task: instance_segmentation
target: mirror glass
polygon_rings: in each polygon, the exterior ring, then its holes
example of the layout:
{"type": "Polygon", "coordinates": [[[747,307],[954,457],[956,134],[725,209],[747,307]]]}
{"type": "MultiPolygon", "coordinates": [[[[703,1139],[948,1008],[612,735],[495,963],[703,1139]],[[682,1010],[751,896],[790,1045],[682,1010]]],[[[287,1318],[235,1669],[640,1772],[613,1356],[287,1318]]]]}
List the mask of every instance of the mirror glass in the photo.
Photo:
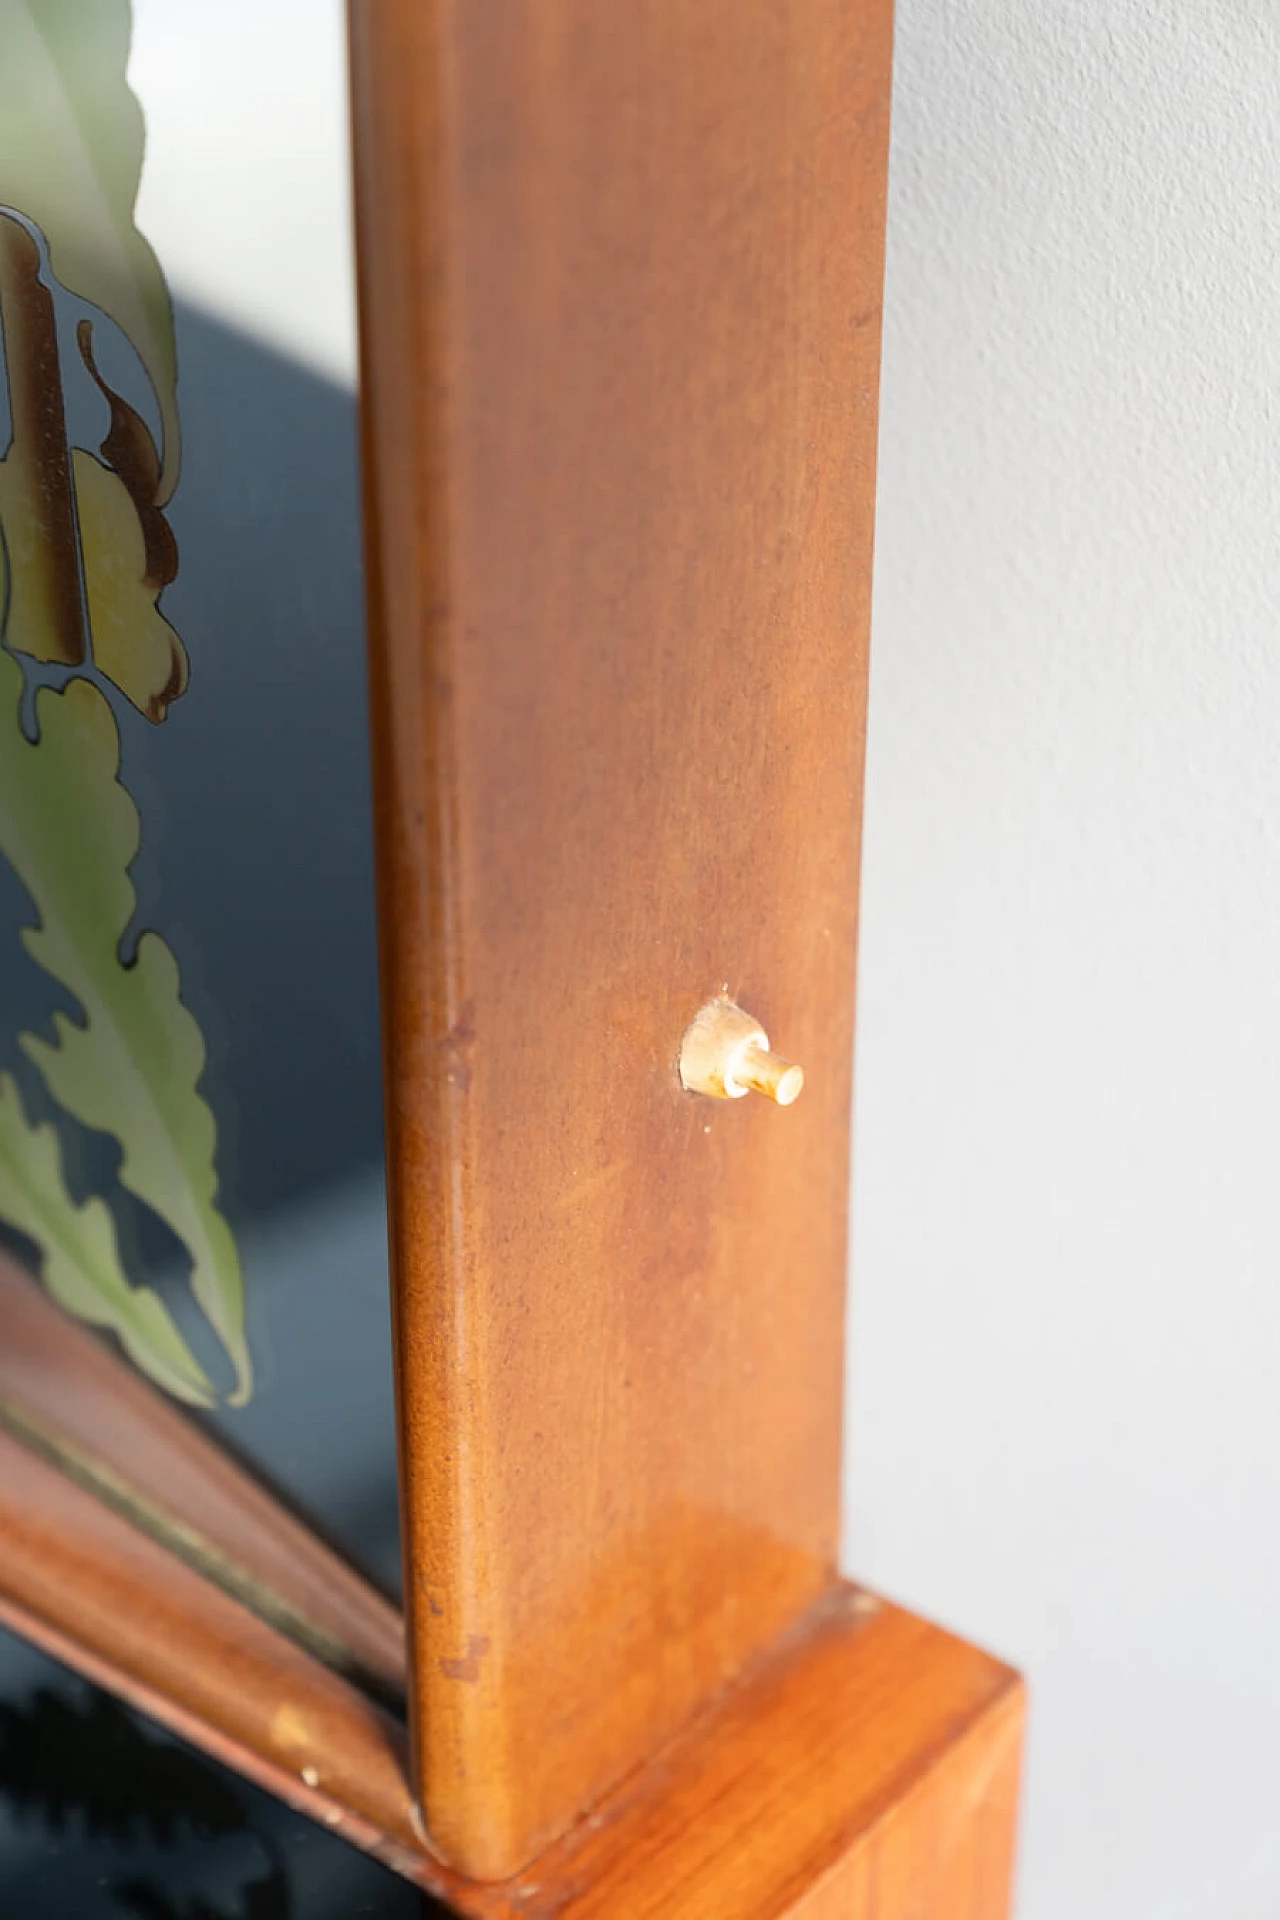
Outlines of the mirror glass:
{"type": "Polygon", "coordinates": [[[444,1909],[367,1856],[183,1744],[6,1633],[0,1633],[0,1911],[14,1920],[350,1920],[362,1914],[385,1920],[449,1920],[444,1909]]]}
{"type": "Polygon", "coordinates": [[[95,1445],[120,1425],[102,1354],[131,1382],[127,1472],[155,1467],[154,1505],[191,1500],[190,1525],[203,1524],[199,1445],[181,1481],[160,1473],[192,1423],[224,1444],[389,1594],[399,1583],[364,655],[343,24],[339,0],[63,0],[0,0],[0,1037],[0,1241],[13,1330],[0,1341],[0,1421],[46,1452],[67,1444],[92,1479],[95,1445]],[[67,1324],[66,1366],[52,1371],[16,1262],[67,1324]]]}

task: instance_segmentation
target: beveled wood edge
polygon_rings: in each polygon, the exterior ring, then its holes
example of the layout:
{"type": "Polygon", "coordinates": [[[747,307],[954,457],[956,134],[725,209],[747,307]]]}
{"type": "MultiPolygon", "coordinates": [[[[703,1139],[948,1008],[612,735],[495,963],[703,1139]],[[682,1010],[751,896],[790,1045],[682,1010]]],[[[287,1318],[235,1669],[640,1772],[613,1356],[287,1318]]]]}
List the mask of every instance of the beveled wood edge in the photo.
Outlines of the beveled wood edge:
{"type": "MultiPolygon", "coordinates": [[[[812,1450],[773,1512],[753,1510],[752,1478],[731,1471],[729,1490],[689,1477],[661,1482],[666,1433],[683,1431],[690,1456],[729,1461],[724,1440],[734,1422],[705,1432],[687,1408],[720,1405],[715,1379],[690,1385],[679,1405],[649,1380],[598,1429],[613,1436],[644,1435],[605,1478],[654,1530],[653,1555],[678,1598],[669,1615],[654,1607],[643,1554],[618,1573],[598,1560],[611,1524],[581,1490],[597,1472],[588,1443],[581,1476],[547,1436],[574,1432],[574,1416],[597,1397],[593,1381],[546,1404],[572,1410],[541,1418],[536,1383],[525,1396],[506,1389],[540,1370],[524,1363],[541,1350],[569,1355],[582,1345],[583,1329],[611,1327],[617,1351],[657,1352],[657,1344],[625,1331],[626,1316],[657,1295],[634,1272],[599,1285],[608,1256],[535,1264],[518,1208],[498,1209],[496,1166],[546,1176],[549,1162],[524,1150],[533,1137],[557,1138],[540,1086],[577,1085],[580,1108],[596,1112],[606,1050],[600,1047],[587,1077],[557,1079],[558,1058],[550,1052],[513,1097],[506,1070],[516,1055],[498,1043],[489,1010],[513,1004],[504,984],[495,991],[494,962],[519,974],[520,940],[500,916],[478,914],[479,822],[505,818],[496,785],[487,804],[470,769],[508,764],[497,733],[484,753],[483,697],[466,683],[469,652],[493,678],[497,649],[474,650],[473,635],[509,631],[498,601],[475,595],[476,557],[482,553],[494,579],[547,578],[523,551],[519,498],[506,497],[503,520],[481,455],[511,396],[600,393],[602,438],[593,440],[589,418],[594,402],[575,410],[577,453],[620,444],[602,431],[628,367],[653,362],[655,339],[636,352],[629,319],[651,304],[633,297],[647,282],[610,276],[608,249],[580,252],[569,228],[555,238],[554,176],[539,167],[560,129],[599,111],[608,91],[609,61],[592,63],[589,6],[469,9],[414,0],[350,0],[375,835],[378,851],[392,1282],[416,1776],[434,1844],[476,1871],[507,1870],[639,1760],[821,1590],[835,1553],[838,1516],[839,1384],[834,1381],[843,1317],[848,1047],[842,1044],[853,980],[852,878],[829,889],[821,915],[824,952],[842,951],[838,989],[818,999],[799,989],[808,967],[789,971],[795,1011],[812,1020],[834,1063],[795,1116],[803,1129],[826,1102],[825,1150],[804,1162],[804,1205],[791,1216],[808,1222],[829,1218],[833,1226],[813,1265],[795,1264],[818,1287],[827,1275],[820,1376],[807,1364],[796,1368],[798,1423],[812,1450]],[[706,1654],[688,1629],[707,1619],[704,1598],[720,1581],[709,1523],[731,1516],[758,1526],[760,1581],[725,1575],[742,1633],[724,1655],[706,1654]],[[630,1671],[614,1670],[594,1695],[573,1689],[574,1671],[619,1637],[599,1596],[633,1587],[633,1617],[655,1623],[630,1671]],[[480,261],[496,232],[521,261],[528,236],[553,237],[563,327],[535,243],[525,306],[518,276],[482,272],[480,261]],[[541,1542],[575,1535],[577,1516],[593,1514],[572,1554],[541,1553],[522,1541],[506,1495],[536,1490],[541,1542]],[[523,342],[586,339],[597,343],[586,365],[572,364],[573,348],[524,353],[523,342]],[[664,1531],[669,1515],[691,1514],[686,1537],[698,1551],[674,1552],[664,1531]],[[772,1557],[800,1528],[804,1572],[795,1576],[772,1557]],[[476,544],[477,528],[501,523],[513,550],[499,554],[476,544]],[[490,315],[513,315],[510,356],[487,330],[490,315]],[[493,1116],[530,1115],[528,1139],[508,1135],[493,1116]],[[557,69],[568,81],[559,102],[545,90],[557,69]],[[529,1341],[514,1301],[530,1302],[529,1341]],[[501,1213],[505,1238],[479,1229],[501,1213]],[[522,1596],[545,1599],[545,1623],[535,1602],[526,1609],[522,1596]],[[511,1142],[491,1160],[487,1141],[511,1142]],[[651,1438],[637,1409],[652,1410],[651,1438]]],[[[822,229],[809,225],[812,270],[788,327],[820,347],[818,312],[830,316],[825,348],[794,373],[805,411],[787,417],[805,427],[767,522],[818,563],[786,586],[796,633],[811,634],[820,619],[836,655],[858,675],[850,731],[861,733],[865,581],[819,591],[849,549],[849,510],[858,499],[859,550],[869,559],[888,83],[889,5],[864,10],[874,25],[854,86],[815,88],[812,146],[787,205],[814,204],[826,155],[858,143],[857,168],[829,161],[837,189],[827,203],[869,268],[841,282],[822,229]],[[827,463],[814,460],[817,434],[837,394],[858,410],[860,433],[855,461],[850,414],[827,463]],[[822,552],[826,529],[835,528],[831,550],[822,552]]],[[[617,124],[668,129],[667,107],[696,147],[720,119],[713,67],[684,59],[687,37],[674,31],[678,8],[651,19],[642,28],[642,46],[670,49],[634,96],[618,62],[617,124]],[[681,119],[682,102],[697,102],[696,115],[681,119]]],[[[674,1073],[680,1033],[704,993],[718,990],[722,960],[691,966],[688,1009],[653,1032],[637,1009],[654,1003],[623,967],[620,1000],[644,1037],[618,1075],[630,1091],[615,1108],[668,1143],[657,1105],[635,1089],[658,1085],[666,1048],[671,1114],[683,1098],[674,1073]]],[[[742,124],[738,153],[707,160],[732,182],[731,221],[742,226],[734,257],[784,261],[799,227],[781,209],[762,226],[751,211],[780,175],[759,174],[760,121],[742,124]]],[[[681,342],[680,363],[697,297],[696,277],[683,272],[693,234],[679,238],[681,204],[700,204],[696,189],[641,206],[641,227],[621,228],[643,252],[651,217],[655,235],[672,228],[676,247],[656,283],[668,355],[681,342]]],[[[674,574],[664,594],[675,631],[713,632],[745,610],[734,597],[718,610],[676,590],[674,574]]],[[[567,578],[565,550],[595,551],[596,522],[567,512],[559,520],[564,548],[550,573],[567,578]]],[[[617,189],[625,171],[615,149],[610,179],[579,238],[625,217],[617,189]]],[[[719,429],[688,442],[698,457],[685,496],[715,481],[719,429]]],[[[541,489],[541,434],[515,435],[517,481],[541,489]]],[[[589,144],[566,148],[560,185],[595,192],[589,144]]],[[[632,1220],[661,1218],[661,1154],[648,1160],[653,1195],[637,1187],[632,1220]]],[[[776,1432],[779,1425],[744,1389],[740,1431],[776,1432]]],[[[735,579],[752,574],[750,550],[720,537],[717,547],[735,579]]],[[[530,1184],[525,1218],[531,1228],[548,1216],[557,1194],[530,1184]]],[[[605,1031],[575,1000],[560,1033],[605,1031]]],[[[745,686],[740,647],[724,646],[725,687],[745,686]]],[[[658,424],[646,409],[636,409],[630,444],[646,445],[658,424]]],[[[844,828],[853,819],[844,780],[826,818],[844,828]]],[[[758,1326],[757,1301],[738,1288],[730,1296],[745,1325],[758,1326]]],[[[744,472],[761,454],[754,428],[733,454],[744,472]]],[[[563,631],[554,594],[543,605],[542,635],[563,631]]],[[[687,703],[689,712],[715,711],[713,679],[687,703]]],[[[683,427],[664,422],[664,459],[683,448],[683,427]]],[[[791,820],[812,819],[814,793],[796,790],[791,820]]],[[[678,566],[703,575],[706,550],[700,539],[678,566]]],[[[561,977],[573,979],[593,941],[578,942],[561,977]]],[[[751,794],[734,781],[735,813],[752,818],[751,794]]],[[[768,105],[783,74],[771,65],[759,97],[768,105]]],[[[690,728],[690,764],[713,727],[690,728]]],[[[539,726],[511,729],[511,737],[558,740],[539,726]]],[[[633,526],[632,514],[612,491],[616,525],[633,526]]],[[[825,73],[827,41],[803,57],[825,73]]],[[[767,724],[742,760],[746,767],[770,735],[767,724]]],[[[753,926],[762,896],[749,886],[746,901],[753,926]]],[[[863,10],[826,9],[832,20],[862,18],[863,10]]],[[[672,810],[672,858],[684,829],[672,810]]],[[[560,847],[555,824],[543,835],[543,847],[560,847]]],[[[813,1354],[794,1322],[795,1351],[813,1354]]],[[[619,583],[635,560],[629,550],[615,575],[619,583]]],[[[519,835],[492,860],[496,875],[519,835]]],[[[552,1031],[545,1019],[525,1020],[528,1030],[552,1031]]],[[[663,718],[662,702],[650,702],[649,722],[663,718]]],[[[749,386],[751,357],[734,371],[749,386]]],[[[541,400],[518,415],[541,420],[541,400]]],[[[774,977],[761,951],[757,978],[774,977]]],[[[608,1544],[626,1555],[623,1529],[608,1544]]]]}
{"type": "MultiPolygon", "coordinates": [[[[949,1828],[984,1817],[985,1754],[993,1744],[1017,1774],[1024,1706],[1024,1685],[1013,1669],[937,1627],[853,1585],[842,1584],[704,1714],[521,1873],[500,1886],[481,1887],[440,1871],[424,1882],[468,1920],[745,1920],[786,1920],[837,1883],[890,1825],[915,1808],[927,1838],[940,1818],[919,1796],[960,1779],[959,1813],[949,1808],[949,1828]]],[[[981,1910],[982,1920],[1005,1914],[1012,1866],[1012,1808],[1004,1808],[994,1902],[981,1910]]],[[[931,1910],[886,1902],[871,1909],[882,1920],[911,1920],[931,1910]]]]}
{"type": "MultiPolygon", "coordinates": [[[[359,377],[362,507],[374,838],[380,853],[375,865],[393,1348],[400,1476],[399,1509],[405,1580],[410,1764],[415,1796],[421,1799],[427,1747],[427,1703],[434,1684],[418,1606],[411,1603],[430,1550],[448,1547],[443,1528],[434,1542],[420,1537],[411,1484],[419,1473],[447,1478],[450,1453],[416,1434],[407,1403],[409,1335],[397,1273],[405,1263],[410,1213],[435,1247],[439,1272],[459,1271],[455,1208],[434,1206],[400,1185],[400,1141],[413,1122],[396,1097],[401,1079],[437,1089],[435,1124],[442,1143],[454,1142],[458,1093],[427,1072],[422,1040],[411,1048],[393,1009],[416,976],[431,1001],[430,1029],[449,1034],[458,1024],[456,965],[446,896],[457,865],[451,734],[438,701],[415,701],[411,715],[393,698],[389,661],[376,636],[396,630],[423,637],[431,652],[422,680],[447,685],[435,608],[445,595],[448,572],[447,493],[443,425],[446,398],[437,288],[444,270],[445,236],[437,222],[405,218],[396,173],[408,166],[421,207],[444,206],[442,142],[437,136],[441,20],[436,5],[422,8],[414,36],[389,37],[394,9],[378,0],[346,0],[359,377]],[[370,133],[388,123],[383,96],[398,71],[400,98],[413,99],[432,132],[417,152],[392,157],[370,133]],[[433,339],[424,376],[437,431],[423,433],[415,409],[396,394],[417,331],[433,339]],[[408,806],[432,837],[429,859],[420,864],[396,832],[403,810],[391,785],[391,772],[402,767],[415,782],[408,806]],[[382,487],[380,441],[389,428],[399,433],[398,454],[409,484],[382,487]],[[395,751],[397,714],[400,726],[423,724],[421,756],[410,759],[395,751]],[[388,571],[377,563],[382,549],[408,553],[421,542],[421,563],[388,571]],[[381,213],[398,220],[390,245],[372,244],[381,213]]],[[[422,1399],[434,1407],[432,1435],[456,1433],[461,1376],[450,1360],[460,1346],[449,1300],[462,1297],[460,1285],[443,1292],[434,1351],[439,1362],[423,1380],[422,1399]]],[[[467,1179],[465,1156],[452,1152],[458,1179],[467,1179]]]]}
{"type": "Polygon", "coordinates": [[[263,1485],[213,1435],[171,1402],[102,1340],[64,1314],[20,1265],[0,1253],[0,1402],[105,1470],[202,1543],[273,1598],[332,1645],[332,1663],[366,1676],[381,1697],[402,1699],[406,1676],[404,1621],[399,1609],[263,1485]]]}
{"type": "Polygon", "coordinates": [[[780,1920],[825,1886],[941,1766],[956,1766],[962,1746],[1002,1721],[1015,1742],[1020,1734],[1023,1686],[1012,1670],[946,1632],[853,1586],[842,1585],[696,1720],[514,1880],[494,1886],[468,1882],[440,1865],[422,1847],[408,1783],[403,1729],[351,1687],[7,1436],[0,1433],[0,1622],[214,1758],[474,1920],[743,1920],[780,1920]]]}
{"type": "Polygon", "coordinates": [[[306,1787],[292,1769],[238,1741],[109,1660],[92,1651],[70,1635],[30,1613],[0,1592],[0,1624],[55,1660],[120,1699],[201,1752],[410,1880],[421,1880],[421,1863],[417,1854],[389,1839],[377,1824],[353,1812],[329,1794],[306,1787]]]}
{"type": "Polygon", "coordinates": [[[309,1655],[5,1432],[0,1436],[0,1621],[83,1675],[137,1706],[173,1732],[408,1876],[416,1878],[417,1828],[407,1777],[405,1728],[354,1686],[309,1655]]]}

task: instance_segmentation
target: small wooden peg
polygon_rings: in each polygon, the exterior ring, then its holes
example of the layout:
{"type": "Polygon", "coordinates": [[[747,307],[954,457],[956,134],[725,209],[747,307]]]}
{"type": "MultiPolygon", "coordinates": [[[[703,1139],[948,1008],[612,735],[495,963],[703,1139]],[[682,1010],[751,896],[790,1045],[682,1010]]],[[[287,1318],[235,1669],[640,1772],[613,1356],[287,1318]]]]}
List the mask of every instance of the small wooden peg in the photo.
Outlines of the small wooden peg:
{"type": "Polygon", "coordinates": [[[680,1058],[680,1078],[686,1090],[721,1099],[739,1099],[753,1089],[781,1106],[792,1104],[804,1085],[803,1069],[771,1052],[767,1035],[754,1018],[725,997],[709,1002],[700,1009],[684,1035],[680,1058]]]}
{"type": "Polygon", "coordinates": [[[791,1105],[803,1089],[805,1076],[802,1068],[757,1045],[745,1048],[737,1069],[737,1076],[743,1084],[782,1106],[791,1105]]]}

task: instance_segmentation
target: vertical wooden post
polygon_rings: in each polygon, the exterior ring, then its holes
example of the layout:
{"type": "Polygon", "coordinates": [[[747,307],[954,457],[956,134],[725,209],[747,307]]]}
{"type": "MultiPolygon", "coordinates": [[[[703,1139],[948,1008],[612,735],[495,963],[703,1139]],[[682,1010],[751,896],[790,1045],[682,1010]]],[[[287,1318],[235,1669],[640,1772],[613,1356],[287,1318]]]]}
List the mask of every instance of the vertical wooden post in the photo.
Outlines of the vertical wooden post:
{"type": "MultiPolygon", "coordinates": [[[[367,1693],[396,1694],[401,1623],[208,1445],[148,1446],[173,1415],[13,1274],[1,1276],[12,1376],[0,1437],[0,1618],[479,1920],[1001,1920],[1009,1895],[1022,1710],[1018,1678],[986,1655],[840,1581],[836,1570],[849,1104],[891,0],[352,0],[374,742],[413,1761],[407,1778],[401,1727],[367,1693]]],[[[14,425],[5,529],[46,657],[80,657],[71,485],[44,458],[63,427],[38,394],[57,340],[30,236],[0,216],[0,305],[14,425]]]]}
{"type": "Polygon", "coordinates": [[[431,1849],[462,1875],[491,1880],[517,1871],[756,1661],[836,1587],[852,1019],[891,35],[889,0],[352,0],[371,644],[394,1288],[417,1786],[431,1849]],[[808,1079],[792,1106],[685,1092],[677,1067],[685,1028],[718,996],[739,1003],[808,1079]]]}

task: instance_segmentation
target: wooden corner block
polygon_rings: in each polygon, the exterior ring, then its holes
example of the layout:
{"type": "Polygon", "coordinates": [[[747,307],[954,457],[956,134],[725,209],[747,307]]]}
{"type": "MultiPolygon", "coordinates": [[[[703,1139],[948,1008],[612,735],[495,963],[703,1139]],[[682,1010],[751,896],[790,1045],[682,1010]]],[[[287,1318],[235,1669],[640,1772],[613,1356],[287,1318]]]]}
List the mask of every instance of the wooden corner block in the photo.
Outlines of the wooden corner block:
{"type": "Polygon", "coordinates": [[[865,1920],[1000,1920],[1009,1913],[1024,1707],[1023,1683],[1008,1667],[930,1624],[857,1588],[843,1587],[777,1652],[513,1881],[482,1887],[439,1871],[423,1874],[433,1891],[467,1920],[865,1920]]]}

